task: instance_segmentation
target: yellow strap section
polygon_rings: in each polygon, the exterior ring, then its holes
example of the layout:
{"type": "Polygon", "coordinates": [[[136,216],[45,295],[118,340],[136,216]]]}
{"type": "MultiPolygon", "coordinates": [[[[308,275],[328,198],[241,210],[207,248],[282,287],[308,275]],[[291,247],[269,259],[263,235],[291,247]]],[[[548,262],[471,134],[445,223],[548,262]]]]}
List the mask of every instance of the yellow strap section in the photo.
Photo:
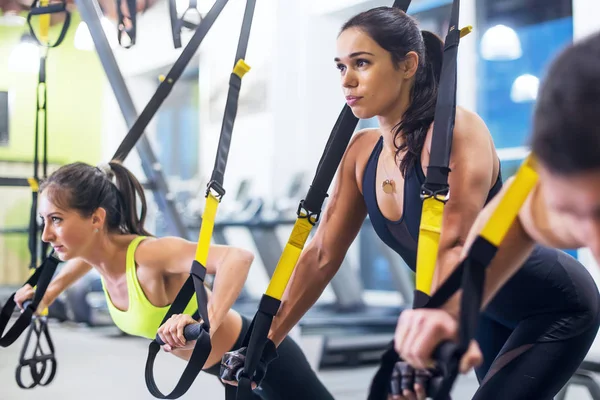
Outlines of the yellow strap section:
{"type": "Polygon", "coordinates": [[[431,286],[435,269],[444,208],[444,203],[431,197],[424,200],[423,203],[418,242],[416,276],[416,289],[426,294],[430,294],[431,286]]]}
{"type": "Polygon", "coordinates": [[[204,266],[206,265],[212,235],[219,201],[210,191],[206,199],[205,208],[202,217],[202,223],[197,246],[195,259],[204,266]]]}
{"type": "Polygon", "coordinates": [[[473,27],[470,25],[463,27],[460,31],[460,38],[462,38],[466,36],[472,32],[473,31],[473,27]]]}
{"type": "Polygon", "coordinates": [[[535,170],[535,159],[530,155],[523,163],[519,169],[512,184],[509,188],[483,229],[480,235],[494,245],[498,247],[517,216],[519,211],[526,199],[528,195],[537,182],[538,176],[535,170]]]}
{"type": "Polygon", "coordinates": [[[38,181],[34,178],[28,178],[27,180],[31,188],[32,192],[38,192],[39,190],[39,185],[38,181]]]}
{"type": "MultiPolygon", "coordinates": [[[[40,38],[42,43],[47,44],[49,39],[49,31],[51,18],[51,14],[43,14],[39,16],[40,28],[40,38]]],[[[40,0],[40,7],[45,7],[49,5],[49,0],[40,0]]]]}
{"type": "Polygon", "coordinates": [[[239,77],[241,79],[251,68],[243,59],[239,59],[236,64],[233,70],[233,73],[239,77]]]}
{"type": "Polygon", "coordinates": [[[274,298],[280,300],[283,294],[302,251],[311,231],[313,226],[307,218],[298,218],[296,222],[274,272],[273,276],[265,293],[269,296],[274,298]]]}
{"type": "MultiPolygon", "coordinates": [[[[47,316],[48,314],[48,309],[47,307],[42,310],[42,312],[38,315],[43,316],[47,316]]],[[[30,270],[30,276],[34,274],[37,271],[35,270],[37,269],[33,268],[31,269],[30,270]]],[[[35,289],[34,290],[38,287],[37,286],[33,288],[35,289]]]]}

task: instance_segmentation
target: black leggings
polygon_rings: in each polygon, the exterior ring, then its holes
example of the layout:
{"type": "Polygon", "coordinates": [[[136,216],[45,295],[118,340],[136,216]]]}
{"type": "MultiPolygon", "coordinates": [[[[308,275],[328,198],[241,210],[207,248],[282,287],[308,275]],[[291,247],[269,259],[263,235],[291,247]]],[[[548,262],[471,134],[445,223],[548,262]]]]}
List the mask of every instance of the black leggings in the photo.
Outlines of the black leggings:
{"type": "MultiPolygon", "coordinates": [[[[266,375],[259,388],[253,391],[256,399],[269,400],[333,400],[334,398],[325,387],[314,372],[300,347],[290,337],[286,337],[277,349],[278,358],[269,364],[266,375]]],[[[250,321],[242,316],[242,328],[238,338],[232,349],[239,349],[250,326],[250,321]]],[[[220,362],[203,371],[219,377],[220,362]]]]}
{"type": "MultiPolygon", "coordinates": [[[[477,377],[481,385],[473,398],[477,400],[501,399],[520,400],[552,400],[577,369],[583,360],[595,338],[600,320],[600,315],[596,317],[589,327],[576,336],[567,339],[557,340],[548,339],[545,335],[556,328],[557,319],[555,314],[535,317],[521,322],[517,328],[511,331],[489,318],[484,317],[479,322],[481,327],[494,334],[488,336],[488,340],[480,339],[480,344],[484,357],[484,364],[476,370],[477,377]],[[494,348],[501,349],[494,354],[494,348]]],[[[565,318],[577,318],[577,314],[565,316],[565,318]]]]}
{"type": "Polygon", "coordinates": [[[542,249],[497,295],[479,320],[476,338],[484,355],[484,362],[476,371],[480,386],[473,400],[532,400],[552,400],[577,369],[585,357],[595,338],[600,324],[600,299],[596,285],[583,266],[561,251],[551,259],[547,251],[542,249]],[[530,276],[537,276],[535,282],[530,276]]]}

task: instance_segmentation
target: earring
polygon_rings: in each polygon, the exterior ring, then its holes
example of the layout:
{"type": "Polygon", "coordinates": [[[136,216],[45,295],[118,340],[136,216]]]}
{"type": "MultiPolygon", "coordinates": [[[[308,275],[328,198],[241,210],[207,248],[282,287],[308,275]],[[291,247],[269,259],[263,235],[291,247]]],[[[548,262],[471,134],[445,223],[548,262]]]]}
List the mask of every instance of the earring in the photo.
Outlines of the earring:
{"type": "Polygon", "coordinates": [[[94,233],[98,233],[99,231],[99,229],[97,228],[95,228],[94,233]]]}

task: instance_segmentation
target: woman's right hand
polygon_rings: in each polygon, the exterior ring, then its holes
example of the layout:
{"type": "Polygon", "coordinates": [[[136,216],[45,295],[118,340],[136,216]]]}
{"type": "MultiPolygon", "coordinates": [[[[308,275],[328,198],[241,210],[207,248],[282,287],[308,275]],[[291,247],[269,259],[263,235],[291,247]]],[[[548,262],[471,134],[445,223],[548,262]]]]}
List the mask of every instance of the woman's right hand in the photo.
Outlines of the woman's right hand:
{"type": "MultiPolygon", "coordinates": [[[[25,301],[32,300],[34,296],[35,291],[31,285],[27,284],[16,291],[14,298],[15,302],[20,309],[23,310],[23,304],[25,301]]],[[[38,306],[36,313],[40,313],[49,306],[42,300],[38,306]]]]}
{"type": "Polygon", "coordinates": [[[170,352],[176,349],[190,349],[194,348],[196,341],[186,341],[184,334],[184,328],[188,325],[198,323],[189,314],[174,314],[161,326],[159,328],[157,333],[161,339],[165,344],[163,346],[163,351],[170,352]]]}

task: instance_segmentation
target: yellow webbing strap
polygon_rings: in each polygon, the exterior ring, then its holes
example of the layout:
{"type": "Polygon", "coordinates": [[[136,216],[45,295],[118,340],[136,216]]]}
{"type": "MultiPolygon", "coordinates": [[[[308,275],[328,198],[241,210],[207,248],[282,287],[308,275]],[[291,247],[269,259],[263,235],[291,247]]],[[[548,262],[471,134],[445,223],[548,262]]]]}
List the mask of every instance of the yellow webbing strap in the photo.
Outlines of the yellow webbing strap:
{"type": "MultiPolygon", "coordinates": [[[[40,30],[40,39],[42,43],[47,44],[49,40],[49,31],[51,18],[51,14],[43,14],[39,16],[40,30]]],[[[40,0],[40,6],[45,7],[49,5],[49,0],[40,0]]]]}
{"type": "Polygon", "coordinates": [[[294,269],[312,229],[313,225],[307,218],[298,218],[296,221],[287,243],[278,262],[265,294],[278,300],[282,297],[294,269]]]}
{"type": "Polygon", "coordinates": [[[39,190],[39,184],[36,178],[28,178],[27,180],[29,184],[32,191],[33,192],[38,192],[39,190]]]}
{"type": "Polygon", "coordinates": [[[514,180],[501,200],[498,206],[483,229],[480,235],[489,242],[497,247],[499,246],[518,214],[528,195],[537,182],[538,175],[535,170],[536,164],[535,159],[530,155],[526,159],[518,170],[514,180]]]}
{"type": "Polygon", "coordinates": [[[444,203],[438,200],[434,197],[429,197],[423,201],[421,220],[419,230],[419,234],[417,254],[416,281],[416,289],[424,293],[429,295],[434,274],[438,250],[444,207],[444,203]]]}
{"type": "Polygon", "coordinates": [[[206,265],[209,250],[218,206],[220,200],[209,191],[208,195],[206,198],[205,208],[202,217],[202,223],[199,235],[195,258],[202,266],[206,265]]]}
{"type": "Polygon", "coordinates": [[[239,59],[236,64],[233,70],[233,73],[239,77],[241,79],[251,68],[243,59],[239,59]]]}
{"type": "MultiPolygon", "coordinates": [[[[43,316],[47,316],[48,314],[48,309],[47,307],[38,315],[43,316]]],[[[36,269],[32,268],[30,268],[30,276],[34,274],[36,271],[36,269]]],[[[33,288],[35,290],[37,286],[33,288]]]]}

